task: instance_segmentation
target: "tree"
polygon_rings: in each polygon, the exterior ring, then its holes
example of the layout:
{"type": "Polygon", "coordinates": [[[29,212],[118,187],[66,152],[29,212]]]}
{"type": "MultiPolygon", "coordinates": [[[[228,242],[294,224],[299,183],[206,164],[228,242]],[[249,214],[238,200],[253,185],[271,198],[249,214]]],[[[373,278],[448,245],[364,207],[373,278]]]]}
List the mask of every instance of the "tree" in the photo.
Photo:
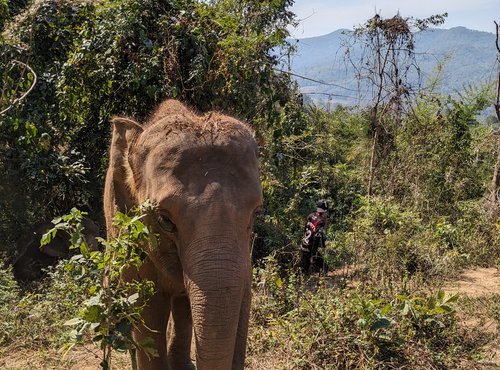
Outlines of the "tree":
{"type": "Polygon", "coordinates": [[[373,103],[371,110],[371,132],[372,140],[369,163],[367,191],[368,195],[373,194],[373,181],[378,158],[383,153],[391,150],[393,137],[405,108],[411,103],[410,99],[415,92],[412,80],[414,73],[419,74],[419,69],[416,62],[414,49],[415,45],[414,40],[416,32],[426,30],[429,26],[442,24],[447,14],[435,15],[425,19],[416,19],[411,17],[403,18],[398,13],[394,17],[386,19],[377,14],[361,26],[355,29],[352,34],[352,44],[347,49],[347,57],[355,69],[359,82],[367,83],[372,95],[373,103]],[[361,45],[361,51],[359,55],[351,52],[353,45],[361,45]]]}
{"type": "MultiPolygon", "coordinates": [[[[17,18],[10,18],[0,57],[5,66],[14,59],[30,66],[34,73],[25,73],[22,92],[26,91],[37,75],[37,82],[29,94],[6,112],[0,119],[0,207],[4,211],[0,218],[0,232],[5,238],[4,248],[11,248],[19,231],[38,221],[50,219],[76,206],[96,217],[100,214],[102,187],[109,136],[109,117],[115,114],[130,115],[143,122],[159,102],[167,97],[180,98],[199,110],[219,109],[254,123],[256,128],[268,131],[279,118],[276,107],[283,107],[292,96],[290,76],[273,71],[280,55],[275,52],[280,47],[287,49],[287,28],[294,18],[289,10],[292,0],[198,1],[183,0],[141,1],[124,0],[78,3],[71,0],[33,1],[17,18]]],[[[10,75],[19,82],[21,64],[16,62],[10,75]]],[[[0,111],[11,104],[19,94],[2,100],[0,111]]]]}
{"type": "MultiPolygon", "coordinates": [[[[495,130],[497,131],[493,133],[496,137],[496,147],[497,157],[494,169],[493,174],[490,192],[490,200],[494,206],[500,202],[500,130],[495,130]]],[[[496,27],[496,43],[498,71],[498,76],[496,94],[496,100],[494,106],[497,117],[500,122],[500,42],[499,44],[500,25],[496,22],[494,22],[496,27]]]]}

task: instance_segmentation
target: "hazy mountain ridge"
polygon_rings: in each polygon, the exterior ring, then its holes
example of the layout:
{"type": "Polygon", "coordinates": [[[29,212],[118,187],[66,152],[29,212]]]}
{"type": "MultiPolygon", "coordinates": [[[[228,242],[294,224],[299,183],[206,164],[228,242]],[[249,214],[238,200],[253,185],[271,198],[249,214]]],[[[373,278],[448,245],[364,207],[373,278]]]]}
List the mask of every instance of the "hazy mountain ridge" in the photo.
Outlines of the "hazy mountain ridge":
{"type": "MultiPolygon", "coordinates": [[[[442,29],[435,29],[422,32],[416,35],[415,43],[418,56],[417,60],[422,72],[422,83],[425,85],[429,78],[435,78],[438,65],[442,63],[443,69],[440,77],[439,91],[447,94],[462,90],[464,86],[478,84],[492,81],[497,77],[495,38],[493,33],[471,30],[464,27],[457,27],[446,30],[442,29]]],[[[292,72],[316,80],[345,87],[331,86],[300,78],[296,78],[302,92],[308,97],[316,101],[329,99],[335,102],[354,104],[367,95],[359,87],[351,66],[345,61],[345,45],[349,37],[349,30],[341,29],[326,35],[316,37],[293,40],[289,41],[296,46],[297,50],[291,61],[292,72]]]]}

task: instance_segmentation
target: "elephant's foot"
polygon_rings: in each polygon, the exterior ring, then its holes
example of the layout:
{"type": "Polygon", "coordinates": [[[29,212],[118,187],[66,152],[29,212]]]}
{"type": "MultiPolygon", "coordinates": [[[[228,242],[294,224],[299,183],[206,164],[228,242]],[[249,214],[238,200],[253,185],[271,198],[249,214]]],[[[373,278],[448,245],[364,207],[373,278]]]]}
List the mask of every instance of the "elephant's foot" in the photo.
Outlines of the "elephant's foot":
{"type": "Polygon", "coordinates": [[[138,369],[143,370],[164,370],[166,369],[173,370],[177,369],[174,367],[168,367],[167,362],[165,359],[157,358],[151,359],[145,358],[141,358],[139,357],[137,362],[138,368],[138,369]]]}
{"type": "Polygon", "coordinates": [[[172,370],[196,370],[196,368],[191,359],[169,359],[168,363],[169,365],[169,369],[172,370]]]}

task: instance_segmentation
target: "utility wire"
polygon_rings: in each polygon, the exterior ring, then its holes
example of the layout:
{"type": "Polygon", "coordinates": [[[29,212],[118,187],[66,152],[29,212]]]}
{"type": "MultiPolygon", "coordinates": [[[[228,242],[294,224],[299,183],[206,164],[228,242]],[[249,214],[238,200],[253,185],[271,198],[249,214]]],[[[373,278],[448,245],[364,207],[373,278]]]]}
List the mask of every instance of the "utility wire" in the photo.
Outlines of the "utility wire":
{"type": "Polygon", "coordinates": [[[285,73],[290,75],[296,77],[313,82],[328,86],[332,86],[336,87],[341,88],[348,91],[357,92],[357,90],[348,88],[334,83],[328,83],[324,81],[312,79],[312,78],[307,77],[294,73],[290,71],[286,71],[279,69],[273,69],[277,72],[285,73]]]}
{"type": "Polygon", "coordinates": [[[300,92],[300,94],[305,95],[322,95],[330,97],[337,97],[353,99],[357,100],[359,98],[357,97],[356,97],[344,95],[332,93],[313,92],[300,92]]]}

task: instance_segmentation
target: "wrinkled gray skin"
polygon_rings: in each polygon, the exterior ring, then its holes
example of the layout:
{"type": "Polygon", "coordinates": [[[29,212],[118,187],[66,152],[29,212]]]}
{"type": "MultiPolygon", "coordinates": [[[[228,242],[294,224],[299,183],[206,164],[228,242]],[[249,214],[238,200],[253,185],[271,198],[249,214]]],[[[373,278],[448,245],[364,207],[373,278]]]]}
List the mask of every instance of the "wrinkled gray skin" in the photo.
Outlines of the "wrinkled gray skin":
{"type": "MultiPolygon", "coordinates": [[[[17,280],[24,281],[33,281],[43,277],[43,269],[55,264],[59,259],[68,258],[72,252],[69,250],[70,242],[70,235],[64,231],[59,231],[54,238],[48,245],[40,247],[40,241],[44,233],[55,226],[50,222],[44,222],[35,226],[33,230],[16,242],[18,254],[13,264],[14,275],[17,280]]],[[[88,245],[91,250],[96,250],[98,244],[96,238],[99,234],[99,226],[88,218],[84,218],[82,222],[84,236],[88,245]]]]}
{"type": "Polygon", "coordinates": [[[158,247],[144,246],[148,257],[139,271],[128,272],[126,279],[141,278],[154,280],[157,290],[142,314],[146,325],[156,333],[141,327],[133,333],[136,340],[149,336],[154,338],[160,356],[151,360],[140,350],[137,356],[139,370],[166,369],[191,369],[190,348],[193,332],[196,346],[196,369],[223,370],[244,368],[251,288],[250,238],[255,212],[262,204],[262,194],[258,171],[257,148],[252,131],[244,124],[230,117],[215,113],[199,115],[192,112],[179,102],[170,100],[163,103],[143,126],[127,118],[114,118],[110,160],[105,187],[104,203],[108,234],[113,236],[112,217],[117,210],[125,211],[149,198],[158,204],[158,212],[149,219],[160,240],[158,247]]]}

